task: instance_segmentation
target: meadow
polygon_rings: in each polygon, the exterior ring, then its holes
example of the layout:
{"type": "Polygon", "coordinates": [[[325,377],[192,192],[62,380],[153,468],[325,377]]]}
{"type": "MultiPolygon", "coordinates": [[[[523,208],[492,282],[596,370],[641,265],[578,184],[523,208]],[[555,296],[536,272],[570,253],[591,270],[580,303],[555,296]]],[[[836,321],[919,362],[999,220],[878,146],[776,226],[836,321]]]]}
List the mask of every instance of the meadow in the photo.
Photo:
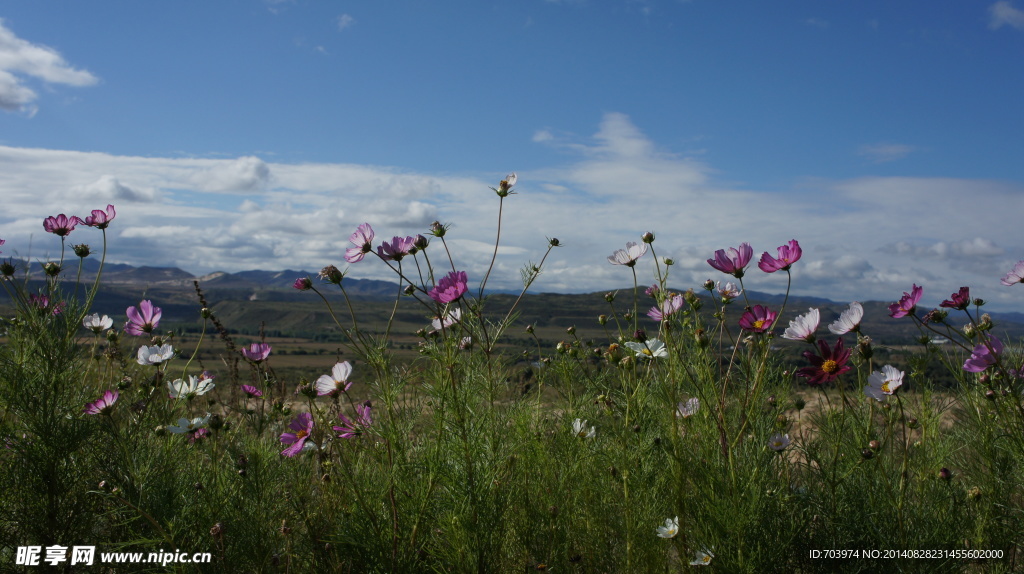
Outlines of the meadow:
{"type": "MultiPolygon", "coordinates": [[[[95,307],[103,274],[83,283],[79,269],[86,257],[107,258],[107,228],[117,223],[113,205],[84,218],[51,215],[42,224],[60,243],[61,259],[42,263],[43,278],[30,278],[10,260],[0,263],[1,282],[12,301],[0,341],[0,563],[5,570],[164,572],[677,572],[703,568],[724,572],[1013,572],[1024,569],[1018,550],[1024,536],[1024,410],[1020,346],[964,287],[933,309],[918,308],[925,287],[911,286],[889,306],[850,304],[837,313],[793,306],[787,292],[777,304],[750,301],[747,290],[763,273],[790,273],[803,254],[796,239],[758,257],[747,243],[708,254],[709,267],[721,280],[672,289],[672,259],[657,257],[655,234],[646,232],[596,265],[617,265],[632,288],[601,295],[597,317],[528,296],[548,257],[522,266],[522,295],[485,296],[491,271],[469,278],[447,246],[448,226],[437,222],[421,235],[380,240],[368,223],[353,230],[343,269],[328,263],[317,277],[295,277],[294,288],[316,304],[320,319],[280,315],[282,306],[264,302],[218,304],[196,283],[195,323],[168,328],[158,298],[140,300],[123,315],[95,307]],[[391,303],[366,305],[347,296],[346,274],[365,265],[387,265],[402,290],[391,303]],[[275,324],[327,320],[330,327],[313,337],[284,334],[275,324]],[[881,324],[912,326],[917,338],[876,343],[881,324]],[[113,553],[162,553],[160,563],[116,561],[113,553]],[[638,277],[636,262],[653,258],[655,276],[638,277]],[[256,317],[260,331],[233,332],[232,321],[251,325],[256,317]],[[87,567],[74,546],[97,548],[87,567]],[[86,234],[101,250],[70,243],[86,234]]],[[[494,258],[501,242],[502,207],[516,195],[512,174],[493,188],[498,213],[494,258]]],[[[1024,289],[1023,261],[1002,277],[1006,289],[1024,289]]],[[[547,254],[561,245],[549,237],[547,254]]]]}

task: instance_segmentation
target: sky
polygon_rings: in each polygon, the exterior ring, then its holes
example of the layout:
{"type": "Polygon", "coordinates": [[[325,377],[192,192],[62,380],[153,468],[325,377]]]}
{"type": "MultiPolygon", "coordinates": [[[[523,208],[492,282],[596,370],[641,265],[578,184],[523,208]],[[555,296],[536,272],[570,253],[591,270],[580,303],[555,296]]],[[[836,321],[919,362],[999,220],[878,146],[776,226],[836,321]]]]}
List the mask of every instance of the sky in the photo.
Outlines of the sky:
{"type": "MultiPolygon", "coordinates": [[[[361,222],[371,223],[379,239],[426,232],[433,220],[452,225],[447,236],[455,263],[477,283],[488,268],[497,230],[499,200],[491,189],[510,171],[519,174],[515,191],[502,204],[501,246],[489,287],[515,289],[523,264],[540,261],[550,237],[560,241],[533,290],[540,292],[593,292],[632,285],[632,272],[606,258],[649,230],[657,235],[653,248],[636,266],[641,285],[654,282],[654,256],[674,259],[670,283],[680,289],[727,278],[705,262],[718,250],[750,242],[757,256],[797,238],[805,253],[793,269],[793,293],[840,300],[896,300],[915,283],[926,288],[922,305],[934,306],[965,284],[997,310],[1020,310],[1024,289],[998,282],[1024,254],[1020,220],[1024,211],[1024,0],[866,2],[661,0],[332,1],[250,0],[163,3],[37,0],[0,5],[0,238],[4,255],[43,260],[59,255],[60,239],[43,232],[42,218],[59,213],[82,215],[114,203],[108,262],[177,267],[195,273],[342,267],[349,236],[361,222]]],[[[743,281],[750,290],[784,292],[785,274],[766,275],[753,266],[743,281]]],[[[395,279],[386,265],[370,258],[349,268],[352,278],[395,279]]],[[[98,246],[99,231],[79,228],[67,239],[98,246]]]]}

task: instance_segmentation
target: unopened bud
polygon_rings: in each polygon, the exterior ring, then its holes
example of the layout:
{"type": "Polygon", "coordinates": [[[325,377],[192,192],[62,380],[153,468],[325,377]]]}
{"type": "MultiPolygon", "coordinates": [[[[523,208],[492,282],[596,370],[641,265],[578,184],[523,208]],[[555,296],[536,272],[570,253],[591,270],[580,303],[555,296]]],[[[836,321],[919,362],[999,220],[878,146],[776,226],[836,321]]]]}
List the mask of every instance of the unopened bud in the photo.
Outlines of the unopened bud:
{"type": "Polygon", "coordinates": [[[876,451],[880,449],[881,445],[880,441],[876,440],[873,440],[869,442],[869,448],[874,451],[876,451]]]}
{"type": "Polygon", "coordinates": [[[938,477],[942,480],[947,481],[951,480],[953,474],[948,468],[942,467],[938,472],[938,477]]]}
{"type": "Polygon", "coordinates": [[[418,234],[415,239],[414,243],[414,247],[420,250],[424,250],[429,246],[429,241],[426,237],[421,234],[418,234]]]}
{"type": "Polygon", "coordinates": [[[655,235],[651,232],[648,231],[643,234],[641,238],[644,243],[651,244],[655,239],[655,235]]]}
{"type": "Polygon", "coordinates": [[[981,298],[976,298],[972,301],[974,305],[979,307],[985,305],[985,301],[981,298]]]}
{"type": "Polygon", "coordinates": [[[43,264],[43,269],[46,275],[52,277],[56,277],[62,271],[62,267],[59,263],[55,262],[48,262],[43,264]]]}
{"type": "Polygon", "coordinates": [[[604,296],[604,298],[606,302],[610,303],[614,302],[615,298],[615,293],[611,292],[607,292],[604,296]]]}
{"type": "Polygon", "coordinates": [[[415,291],[415,287],[412,285],[408,285],[403,289],[403,293],[408,296],[414,295],[415,291]]]}
{"type": "Polygon", "coordinates": [[[557,238],[551,238],[548,240],[549,246],[553,247],[557,247],[561,245],[559,239],[557,238]]]}
{"type": "Polygon", "coordinates": [[[607,324],[608,320],[608,319],[607,315],[601,314],[603,315],[599,315],[598,320],[599,324],[603,326],[607,324]]]}
{"type": "Polygon", "coordinates": [[[436,237],[440,238],[445,236],[448,227],[442,224],[438,221],[436,221],[431,224],[430,233],[436,237]]]}
{"type": "Polygon", "coordinates": [[[82,258],[86,258],[91,254],[91,250],[89,246],[85,244],[78,244],[72,246],[74,252],[78,257],[82,258]]]}
{"type": "Polygon", "coordinates": [[[576,332],[576,328],[575,326],[571,326],[566,329],[567,334],[572,335],[574,335],[576,332]]]}

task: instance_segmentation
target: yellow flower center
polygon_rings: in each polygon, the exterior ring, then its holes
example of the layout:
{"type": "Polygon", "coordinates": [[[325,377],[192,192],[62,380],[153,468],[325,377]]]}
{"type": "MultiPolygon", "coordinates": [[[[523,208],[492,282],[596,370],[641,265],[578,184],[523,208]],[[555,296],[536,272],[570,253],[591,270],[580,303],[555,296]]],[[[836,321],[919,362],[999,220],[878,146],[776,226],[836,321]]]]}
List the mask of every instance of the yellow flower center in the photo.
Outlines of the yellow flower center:
{"type": "Polygon", "coordinates": [[[755,329],[755,330],[759,330],[763,328],[766,322],[765,320],[759,320],[761,319],[754,321],[753,325],[755,329]]]}
{"type": "Polygon", "coordinates": [[[296,432],[296,437],[297,439],[301,439],[306,437],[310,434],[305,430],[301,430],[296,432]]]}
{"type": "Polygon", "coordinates": [[[646,355],[649,356],[653,356],[652,352],[648,349],[644,348],[641,352],[646,355]]]}
{"type": "Polygon", "coordinates": [[[881,385],[880,389],[883,393],[888,394],[892,394],[893,392],[891,389],[890,385],[890,381],[886,381],[881,385]]]}
{"type": "Polygon", "coordinates": [[[833,360],[829,359],[824,362],[821,367],[821,370],[826,373],[832,373],[836,371],[839,365],[833,360]]]}

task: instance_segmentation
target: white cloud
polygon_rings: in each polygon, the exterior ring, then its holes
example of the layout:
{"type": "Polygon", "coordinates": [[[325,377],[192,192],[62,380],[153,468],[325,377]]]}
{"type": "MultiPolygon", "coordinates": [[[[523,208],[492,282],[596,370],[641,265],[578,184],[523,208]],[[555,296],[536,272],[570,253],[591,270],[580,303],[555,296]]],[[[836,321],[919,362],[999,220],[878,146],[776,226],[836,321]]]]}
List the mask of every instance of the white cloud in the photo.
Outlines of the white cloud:
{"type": "Polygon", "coordinates": [[[208,169],[195,175],[193,180],[199,188],[206,191],[225,192],[248,192],[265,188],[271,176],[270,168],[259,158],[249,156],[239,158],[230,162],[218,162],[208,169]]]}
{"type": "Polygon", "coordinates": [[[875,163],[882,163],[894,161],[905,157],[917,149],[913,146],[903,144],[885,143],[874,144],[862,146],[859,150],[858,154],[867,157],[875,163]]]}
{"type": "Polygon", "coordinates": [[[98,79],[88,71],[76,69],[70,66],[57,51],[46,46],[31,43],[16,36],[0,18],[0,108],[11,111],[23,111],[33,115],[35,108],[33,103],[37,98],[36,92],[24,84],[24,76],[33,77],[47,84],[61,84],[73,86],[88,86],[97,83],[98,79]]]}
{"type": "Polygon", "coordinates": [[[803,23],[809,26],[816,27],[816,28],[825,29],[829,27],[829,22],[820,18],[812,17],[804,20],[803,23]]]}
{"type": "Polygon", "coordinates": [[[140,202],[147,202],[156,200],[156,192],[150,189],[136,189],[122,183],[115,177],[108,175],[104,175],[90,184],[73,186],[71,189],[85,198],[111,202],[119,201],[140,202]]]}
{"type": "Polygon", "coordinates": [[[1004,24],[1017,29],[1024,29],[1024,11],[1015,8],[1009,1],[1003,0],[996,3],[989,7],[990,19],[989,26],[993,29],[1001,28],[1004,24]]]}
{"type": "Polygon", "coordinates": [[[356,21],[351,15],[347,14],[343,14],[337,17],[337,25],[339,30],[343,30],[353,25],[356,21]]]}

